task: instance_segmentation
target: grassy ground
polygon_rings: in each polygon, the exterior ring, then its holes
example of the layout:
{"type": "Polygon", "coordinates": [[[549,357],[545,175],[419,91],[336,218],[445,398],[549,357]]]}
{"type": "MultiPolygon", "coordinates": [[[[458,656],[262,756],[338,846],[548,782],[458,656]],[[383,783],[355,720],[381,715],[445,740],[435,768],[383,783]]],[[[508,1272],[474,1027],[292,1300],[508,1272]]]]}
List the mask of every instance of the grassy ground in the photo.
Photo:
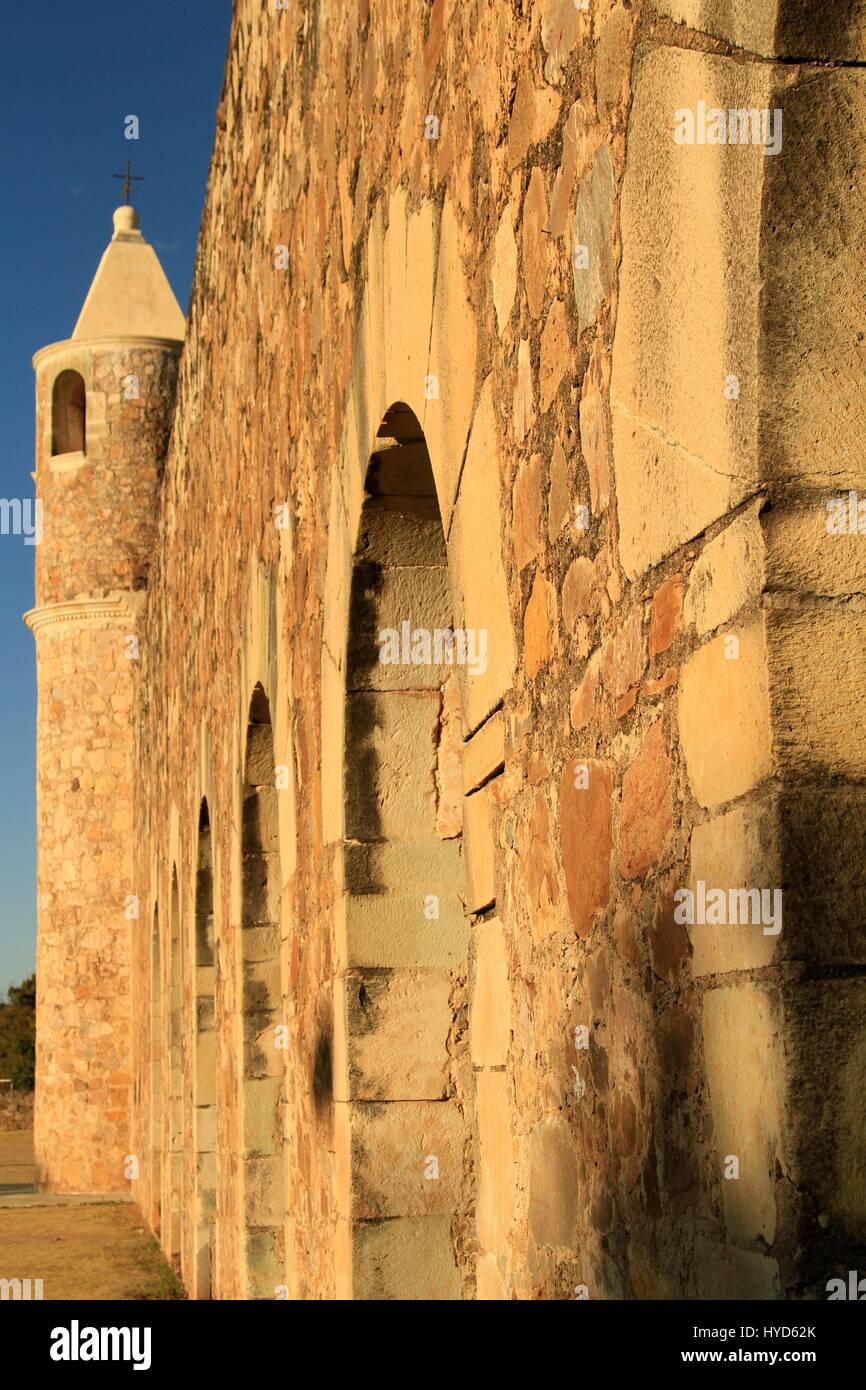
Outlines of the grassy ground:
{"type": "MultiPolygon", "coordinates": [[[[0,1208],[0,1278],[42,1279],[44,1300],[162,1300],[183,1298],[182,1289],[155,1242],[144,1227],[138,1209],[132,1204],[0,1208]]],[[[0,1190],[32,1182],[32,1134],[23,1132],[0,1133],[0,1190]]]]}

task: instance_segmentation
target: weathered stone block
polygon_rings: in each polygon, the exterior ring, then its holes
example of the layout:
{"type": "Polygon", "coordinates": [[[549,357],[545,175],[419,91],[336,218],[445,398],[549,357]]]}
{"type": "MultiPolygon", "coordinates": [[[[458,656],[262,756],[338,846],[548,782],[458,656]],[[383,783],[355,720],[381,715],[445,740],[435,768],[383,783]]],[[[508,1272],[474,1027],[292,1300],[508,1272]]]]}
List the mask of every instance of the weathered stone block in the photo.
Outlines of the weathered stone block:
{"type": "Polygon", "coordinates": [[[355,694],[347,698],[347,732],[346,834],[349,838],[374,840],[391,837],[404,840],[429,838],[435,822],[435,741],[440,705],[439,692],[355,694]]]}
{"type": "Polygon", "coordinates": [[[780,1107],[787,1102],[783,1047],[780,1036],[780,1016],[771,996],[761,988],[746,983],[709,991],[703,998],[703,1041],[719,1177],[724,1203],[726,1227],[733,1242],[750,1243],[761,1239],[772,1246],[776,1229],[775,1178],[777,1163],[783,1156],[780,1134],[780,1107]],[[739,1177],[724,1177],[725,1166],[735,1172],[729,1158],[737,1159],[739,1177]]]}
{"type": "Polygon", "coordinates": [[[596,911],[605,908],[609,901],[612,850],[611,819],[612,778],[610,767],[597,760],[571,760],[564,768],[560,783],[560,838],[570,917],[578,936],[589,937],[596,911]]]}
{"type": "Polygon", "coordinates": [[[447,1043],[454,1020],[450,999],[452,981],[448,973],[437,971],[392,970],[385,972],[354,972],[335,981],[335,1034],[345,1030],[346,1067],[336,1067],[337,1100],[374,1101],[443,1100],[447,1093],[450,1062],[447,1043]]]}
{"type": "Polygon", "coordinates": [[[769,696],[767,685],[767,655],[763,620],[759,617],[733,633],[719,635],[695,653],[684,665],[681,671],[678,704],[679,732],[691,787],[702,806],[710,807],[743,794],[771,774],[773,769],[769,696]]]}
{"type": "Polygon", "coordinates": [[[505,716],[499,710],[463,745],[462,756],[463,788],[465,795],[473,792],[494,773],[498,772],[505,763],[505,716]]]}
{"type": "Polygon", "coordinates": [[[511,1037],[511,994],[504,928],[497,919],[477,923],[475,930],[475,979],[470,1008],[470,1045],[472,1061],[476,1067],[496,1067],[505,1065],[511,1037]]]}
{"type": "Polygon", "coordinates": [[[500,542],[500,520],[498,431],[492,396],[492,382],[489,377],[482,386],[469,440],[448,547],[452,586],[460,625],[486,634],[487,648],[486,670],[472,676],[461,667],[461,709],[465,736],[476,728],[511,686],[515,662],[514,638],[500,542]]]}
{"type": "MultiPolygon", "coordinates": [[[[729,890],[782,890],[784,876],[777,805],[772,797],[765,797],[711,818],[694,828],[691,839],[689,889],[696,894],[699,879],[710,889],[721,889],[729,897],[729,890]]],[[[764,967],[786,951],[788,928],[784,891],[781,902],[781,931],[773,935],[777,923],[770,924],[768,933],[761,922],[754,923],[754,903],[737,904],[737,923],[696,923],[686,926],[693,946],[692,968],[696,976],[764,967]]],[[[774,916],[776,899],[770,899],[774,916]]]]}
{"type": "Polygon", "coordinates": [[[764,541],[759,514],[760,502],[751,504],[705,546],[690,572],[683,613],[686,625],[694,624],[699,635],[703,636],[736,617],[738,613],[758,598],[764,588],[764,541]]]}
{"type": "Polygon", "coordinates": [[[404,1217],[393,1220],[352,1223],[353,1255],[353,1299],[358,1300],[406,1300],[421,1301],[461,1299],[461,1288],[451,1236],[449,1216],[422,1216],[412,1218],[404,1217]]]}
{"type": "Polygon", "coordinates": [[[476,1074],[476,1114],[479,1156],[477,1222],[478,1237],[483,1251],[496,1254],[506,1252],[509,1225],[512,1217],[512,1167],[509,1080],[505,1071],[483,1071],[476,1074]]]}
{"type": "Polygon", "coordinates": [[[284,1082],[281,1076],[245,1080],[243,1090],[244,1116],[244,1145],[246,1154],[251,1157],[272,1155],[280,1127],[278,1108],[284,1082]]]}
{"type": "Polygon", "coordinates": [[[628,879],[637,878],[662,858],[673,824],[672,766],[667,750],[662,722],[659,718],[645,737],[637,756],[624,775],[620,819],[620,852],[622,872],[628,879]]]}
{"type": "Polygon", "coordinates": [[[348,1103],[339,1107],[348,1120],[351,1161],[351,1216],[357,1220],[454,1212],[459,1202],[462,1179],[463,1119],[453,1102],[406,1102],[392,1104],[348,1103]]]}
{"type": "Polygon", "coordinates": [[[774,596],[767,611],[767,641],[771,715],[779,761],[788,776],[823,780],[832,777],[861,781],[866,773],[866,643],[861,639],[866,623],[866,604],[861,598],[850,601],[803,602],[789,596],[774,596]]]}
{"type": "Polygon", "coordinates": [[[774,0],[755,5],[744,3],[731,5],[730,0],[657,0],[656,7],[659,13],[744,49],[769,57],[860,59],[866,58],[866,9],[861,0],[849,0],[838,4],[833,0],[774,0]]]}
{"type": "Polygon", "coordinates": [[[577,1229],[580,1197],[577,1160],[578,1142],[564,1120],[544,1120],[535,1125],[531,1137],[530,1164],[529,1215],[530,1229],[536,1245],[569,1249],[573,1247],[577,1229]]]}
{"type": "Polygon", "coordinates": [[[438,919],[425,916],[426,893],[389,893],[346,896],[342,907],[344,926],[337,922],[338,952],[348,967],[398,967],[443,968],[454,967],[465,959],[468,946],[468,926],[464,917],[462,902],[453,892],[438,894],[434,885],[433,895],[438,897],[438,919]]]}

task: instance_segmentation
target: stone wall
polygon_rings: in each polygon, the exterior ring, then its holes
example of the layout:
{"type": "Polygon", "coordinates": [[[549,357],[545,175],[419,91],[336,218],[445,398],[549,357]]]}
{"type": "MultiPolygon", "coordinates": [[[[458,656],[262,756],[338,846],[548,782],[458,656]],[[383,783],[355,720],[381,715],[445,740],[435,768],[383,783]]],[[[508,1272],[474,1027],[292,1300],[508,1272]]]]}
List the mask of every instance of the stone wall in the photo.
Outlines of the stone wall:
{"type": "Polygon", "coordinates": [[[135,1096],[132,1150],[142,1158],[139,1196],[197,1292],[197,1071],[185,1065],[178,1180],[152,1162],[152,1028],[169,1024],[151,1018],[152,926],[158,908],[162,1000],[168,999],[171,880],[178,873],[184,1056],[195,1056],[198,833],[205,798],[213,857],[216,1209],[210,1267],[217,1297],[799,1297],[862,1254],[864,1198],[862,964],[862,566],[854,539],[826,532],[826,496],[862,485],[863,454],[863,125],[866,13],[862,4],[756,0],[747,13],[710,0],[505,4],[291,3],[287,9],[241,0],[235,11],[145,613],[134,837],[141,920],[133,935],[135,1096]],[[258,686],[271,711],[276,806],[267,882],[281,962],[267,973],[283,1035],[250,1021],[249,887],[264,850],[244,837],[252,786],[244,764],[258,686]],[[451,697],[439,671],[380,687],[374,627],[421,623],[450,608],[455,628],[488,634],[484,672],[458,667],[451,697]],[[784,140],[777,156],[750,144],[676,143],[676,112],[704,108],[784,111],[784,140]],[[683,923],[680,890],[783,890],[784,928],[683,923]],[[245,1050],[255,1040],[283,1121],[282,1165],[261,1190],[245,1050]],[[410,443],[427,451],[436,490],[380,482],[410,443]],[[445,541],[446,569],[418,539],[420,496],[445,541]],[[379,496],[399,523],[370,537],[369,499],[379,496]],[[269,1235],[280,1202],[283,1242],[269,1235]]]}

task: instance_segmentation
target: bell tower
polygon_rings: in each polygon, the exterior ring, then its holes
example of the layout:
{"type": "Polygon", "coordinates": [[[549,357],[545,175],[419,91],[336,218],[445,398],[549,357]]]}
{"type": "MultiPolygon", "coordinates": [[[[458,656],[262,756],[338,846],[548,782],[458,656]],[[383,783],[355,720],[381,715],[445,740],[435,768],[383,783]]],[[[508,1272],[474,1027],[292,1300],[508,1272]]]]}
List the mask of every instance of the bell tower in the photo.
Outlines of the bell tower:
{"type": "Polygon", "coordinates": [[[36,605],[24,618],[35,637],[37,668],[37,1033],[35,1143],[38,1186],[50,1192],[103,1192],[125,1188],[124,1156],[129,1152],[132,1070],[130,971],[131,932],[140,929],[132,872],[134,761],[139,659],[137,622],[146,584],[157,514],[158,490],[169,436],[185,319],[154,251],[143,238],[136,211],[126,204],[114,212],[114,229],[71,337],[36,352],[36,488],[37,506],[36,605]]]}

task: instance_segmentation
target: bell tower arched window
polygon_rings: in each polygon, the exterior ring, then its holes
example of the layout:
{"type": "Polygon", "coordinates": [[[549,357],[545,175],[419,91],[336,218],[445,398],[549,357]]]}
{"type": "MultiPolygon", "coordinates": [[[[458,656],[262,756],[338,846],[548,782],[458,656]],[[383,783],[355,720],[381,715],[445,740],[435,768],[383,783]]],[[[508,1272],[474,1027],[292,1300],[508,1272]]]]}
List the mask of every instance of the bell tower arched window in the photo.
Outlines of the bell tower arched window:
{"type": "Polygon", "coordinates": [[[86,425],[86,401],[84,380],[80,374],[73,370],[65,370],[59,374],[54,383],[52,395],[52,456],[76,452],[85,453],[86,425]]]}

